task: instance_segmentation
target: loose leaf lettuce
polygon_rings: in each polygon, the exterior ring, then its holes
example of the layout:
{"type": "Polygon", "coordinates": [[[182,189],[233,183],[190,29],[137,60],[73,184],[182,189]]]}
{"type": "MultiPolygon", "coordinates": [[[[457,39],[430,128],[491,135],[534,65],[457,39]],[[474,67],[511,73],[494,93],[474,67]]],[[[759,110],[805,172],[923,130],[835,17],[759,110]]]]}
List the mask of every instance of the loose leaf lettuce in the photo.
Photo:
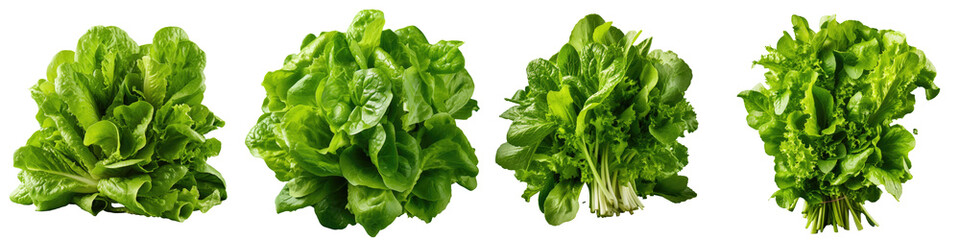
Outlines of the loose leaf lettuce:
{"type": "Polygon", "coordinates": [[[877,224],[862,205],[867,201],[874,202],[880,198],[880,185],[898,201],[902,191],[901,184],[912,178],[908,154],[916,144],[913,135],[904,127],[892,122],[912,112],[916,100],[912,92],[919,87],[925,88],[926,100],[935,99],[940,89],[932,82],[937,72],[921,50],[907,44],[904,34],[891,30],[878,30],[852,20],[838,22],[833,15],[822,17],[818,32],[811,29],[806,19],[795,14],[792,18],[794,36],[785,31],[775,47],[767,47],[768,53],[755,63],[768,69],[765,83],[739,94],[746,108],[748,126],[758,130],[768,155],[774,156],[777,190],[773,195],[779,206],[792,211],[801,197],[805,200],[804,215],[813,233],[821,232],[829,225],[849,230],[851,216],[858,230],[862,228],[862,215],[872,227],[877,224]]]}
{"type": "Polygon", "coordinates": [[[11,195],[12,202],[35,205],[40,211],[55,209],[72,203],[94,215],[102,211],[130,213],[184,221],[196,210],[204,212],[226,199],[225,182],[219,172],[206,163],[207,158],[219,155],[220,143],[217,139],[203,137],[206,133],[223,126],[224,122],[202,105],[205,55],[181,28],[169,27],[157,31],[152,44],[138,45],[122,30],[116,27],[97,26],[92,28],[80,38],[76,51],[65,50],[57,54],[49,65],[46,76],[31,88],[32,97],[40,108],[36,118],[41,126],[14,155],[14,166],[22,170],[19,175],[21,184],[11,195]]]}
{"type": "Polygon", "coordinates": [[[672,51],[650,50],[651,38],[635,43],[640,32],[625,33],[593,13],[580,20],[573,29],[568,43],[549,59],[532,60],[527,67],[528,86],[516,92],[508,101],[517,104],[504,112],[500,117],[513,121],[506,136],[507,140],[497,151],[496,162],[505,169],[513,170],[517,179],[528,184],[522,196],[527,200],[539,193],[539,206],[549,224],[558,225],[573,219],[579,207],[579,194],[586,184],[590,193],[590,209],[600,217],[608,217],[642,208],[639,197],[657,195],[676,203],[696,197],[696,193],[687,186],[687,178],[677,174],[687,163],[687,148],[678,142],[678,138],[696,130],[698,124],[692,107],[683,96],[690,84],[692,73],[688,65],[672,51]]]}
{"type": "Polygon", "coordinates": [[[247,137],[246,144],[254,156],[262,158],[278,180],[288,182],[277,197],[276,206],[278,212],[291,211],[312,205],[321,225],[338,230],[359,222],[370,236],[374,236],[403,214],[429,222],[445,209],[451,198],[451,185],[456,183],[470,190],[476,187],[477,157],[462,131],[456,125],[454,119],[468,119],[477,109],[477,101],[471,98],[474,88],[473,80],[464,67],[464,58],[458,47],[463,43],[458,41],[440,41],[431,45],[418,28],[410,26],[395,30],[385,29],[383,12],[376,10],[365,10],[358,13],[346,32],[332,31],[309,35],[304,39],[299,53],[288,55],[281,69],[267,73],[262,84],[267,93],[262,108],[264,113],[247,137]]]}

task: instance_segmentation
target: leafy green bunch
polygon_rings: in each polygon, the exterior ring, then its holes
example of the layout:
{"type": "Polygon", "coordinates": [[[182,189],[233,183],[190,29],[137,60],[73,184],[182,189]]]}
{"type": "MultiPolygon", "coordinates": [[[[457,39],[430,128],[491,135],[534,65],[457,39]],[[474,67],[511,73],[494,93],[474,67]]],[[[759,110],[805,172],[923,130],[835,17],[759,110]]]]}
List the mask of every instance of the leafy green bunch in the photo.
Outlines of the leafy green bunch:
{"type": "Polygon", "coordinates": [[[549,59],[537,59],[530,62],[527,68],[528,85],[506,101],[517,104],[504,112],[500,117],[513,121],[507,134],[507,141],[498,148],[496,162],[505,169],[514,170],[516,178],[528,184],[522,196],[526,201],[539,192],[539,206],[549,224],[557,225],[574,219],[579,207],[578,199],[583,185],[588,185],[591,211],[603,218],[642,208],[639,197],[658,195],[676,203],[695,197],[696,193],[687,186],[687,178],[677,174],[688,162],[687,148],[676,140],[685,133],[695,131],[698,125],[694,111],[683,95],[693,77],[689,66],[672,51],[650,50],[652,38],[648,38],[635,45],[640,32],[624,33],[594,13],[581,19],[573,29],[568,43],[549,59]]]}
{"type": "Polygon", "coordinates": [[[475,85],[464,66],[464,58],[459,49],[461,41],[440,41],[431,45],[417,27],[410,26],[395,30],[384,29],[384,14],[377,10],[365,10],[358,13],[346,32],[332,31],[307,35],[298,53],[287,56],[281,69],[267,73],[262,84],[266,91],[262,115],[247,137],[246,144],[253,155],[263,159],[279,180],[287,182],[275,200],[278,213],[312,206],[322,226],[339,230],[359,222],[370,236],[374,236],[404,213],[429,222],[445,208],[451,199],[451,184],[456,183],[470,190],[476,188],[477,160],[474,151],[463,132],[456,126],[455,119],[467,119],[478,109],[476,100],[471,99],[475,85]]]}
{"type": "Polygon", "coordinates": [[[196,209],[205,212],[227,198],[224,179],[206,160],[220,153],[220,140],[203,137],[206,133],[223,126],[224,122],[203,105],[205,53],[179,28],[169,27],[157,31],[152,44],[138,45],[122,30],[116,27],[97,26],[92,28],[80,38],[76,51],[65,50],[58,53],[47,68],[47,76],[31,88],[31,93],[39,108],[36,118],[40,127],[14,155],[14,166],[23,170],[18,175],[21,184],[11,195],[12,202],[35,205],[41,211],[54,209],[72,203],[95,216],[101,211],[129,213],[166,218],[177,221],[185,221],[196,209]]]}
{"type": "Polygon", "coordinates": [[[927,101],[937,96],[939,89],[933,82],[937,71],[921,50],[907,44],[904,34],[895,31],[870,28],[857,21],[838,22],[833,15],[821,18],[818,31],[811,30],[805,18],[796,15],[792,17],[794,36],[785,31],[775,47],[766,47],[769,53],[754,63],[767,68],[766,84],[740,93],[748,113],[746,120],[751,127],[758,130],[767,154],[775,157],[775,181],[779,189],[773,196],[780,207],[793,211],[800,197],[806,202],[803,213],[813,233],[821,232],[829,225],[849,230],[851,218],[858,229],[862,229],[862,214],[871,226],[877,224],[862,206],[866,201],[876,202],[881,195],[880,184],[897,200],[901,196],[903,183],[912,178],[908,153],[915,147],[915,139],[907,129],[892,122],[913,111],[915,96],[912,92],[918,87],[925,88],[927,101]]]}

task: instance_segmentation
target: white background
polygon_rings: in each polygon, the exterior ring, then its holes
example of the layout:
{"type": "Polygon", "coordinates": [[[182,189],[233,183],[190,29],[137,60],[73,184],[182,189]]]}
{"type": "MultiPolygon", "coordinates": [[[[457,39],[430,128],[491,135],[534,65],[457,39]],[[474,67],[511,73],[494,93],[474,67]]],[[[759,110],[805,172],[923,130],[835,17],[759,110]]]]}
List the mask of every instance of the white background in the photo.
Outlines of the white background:
{"type": "Polygon", "coordinates": [[[388,1],[368,2],[342,0],[298,2],[265,1],[257,4],[186,1],[160,1],[152,3],[104,2],[3,2],[0,6],[0,94],[3,104],[0,137],[0,193],[7,194],[18,185],[11,155],[39,127],[33,118],[37,110],[27,89],[43,76],[49,61],[59,50],[74,49],[78,38],[93,25],[116,25],[127,31],[140,44],[149,43],[155,31],[165,26],[181,26],[207,54],[205,104],[228,123],[210,135],[223,141],[222,153],[209,161],[226,177],[229,199],[205,214],[195,214],[184,223],[126,214],[101,213],[96,218],[72,205],[44,213],[0,198],[0,239],[131,238],[178,239],[368,239],[359,224],[340,231],[322,228],[310,209],[276,215],[273,200],[282,185],[260,159],[250,156],[242,140],[259,115],[264,91],[260,84],[265,73],[279,68],[285,55],[296,52],[304,35],[332,30],[344,31],[358,10],[378,7],[386,13],[386,29],[417,25],[430,40],[463,40],[467,66],[476,84],[475,96],[481,109],[473,118],[458,123],[470,139],[480,159],[479,187],[472,192],[456,187],[451,204],[430,224],[403,216],[379,234],[378,239],[598,239],[606,238],[657,239],[743,238],[752,239],[898,239],[911,237],[956,239],[958,149],[957,94],[957,7],[948,1],[843,2],[839,1],[738,2],[718,1],[585,1],[577,2],[477,1],[473,3],[388,1]],[[530,59],[549,57],[563,45],[576,22],[588,13],[598,13],[623,31],[643,29],[643,37],[654,36],[653,47],[675,51],[693,68],[694,80],[686,95],[697,111],[700,129],[682,140],[689,148],[690,164],[683,172],[700,196],[677,205],[658,197],[643,201],[647,208],[633,215],[598,219],[582,203],[577,219],[557,227],[546,224],[535,203],[519,198],[525,185],[494,163],[495,150],[503,141],[509,122],[496,117],[510,105],[502,99],[526,85],[525,68],[530,59]],[[936,82],[944,90],[934,101],[918,100],[915,112],[898,122],[910,129],[918,127],[917,146],[912,153],[914,179],[906,183],[899,203],[886,193],[878,202],[865,205],[882,226],[858,231],[809,235],[802,214],[781,209],[769,197],[775,190],[771,157],[765,155],[757,133],[746,125],[743,104],[736,94],[761,82],[764,70],[750,65],[790,27],[790,14],[805,16],[814,27],[822,15],[836,14],[839,20],[857,19],[872,27],[905,32],[909,43],[923,50],[940,70],[936,82]]]}

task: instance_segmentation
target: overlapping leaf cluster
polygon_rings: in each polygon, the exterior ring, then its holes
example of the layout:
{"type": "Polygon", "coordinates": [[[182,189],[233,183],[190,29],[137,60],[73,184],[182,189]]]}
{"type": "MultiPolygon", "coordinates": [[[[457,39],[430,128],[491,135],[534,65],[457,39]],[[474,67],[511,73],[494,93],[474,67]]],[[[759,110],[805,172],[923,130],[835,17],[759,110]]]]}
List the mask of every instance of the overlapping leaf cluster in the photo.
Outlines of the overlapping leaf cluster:
{"type": "Polygon", "coordinates": [[[751,127],[758,130],[767,154],[775,157],[775,182],[780,189],[774,195],[779,206],[792,211],[800,197],[806,201],[804,213],[814,233],[822,231],[827,225],[849,229],[851,216],[858,229],[862,229],[860,216],[864,214],[869,224],[876,224],[862,206],[865,201],[877,202],[881,194],[880,185],[897,200],[902,194],[902,183],[912,178],[908,154],[914,147],[914,138],[906,128],[892,122],[913,111],[915,96],[911,93],[918,87],[924,87],[927,100],[937,97],[939,89],[933,82],[937,71],[921,50],[907,44],[904,34],[890,30],[878,30],[851,20],[838,22],[833,15],[822,18],[817,31],[811,30],[805,18],[793,15],[793,37],[786,31],[775,47],[767,47],[769,53],[754,63],[767,68],[766,84],[740,93],[748,112],[747,121],[751,127]]]}
{"type": "Polygon", "coordinates": [[[529,85],[507,100],[516,104],[500,116],[513,122],[507,134],[507,141],[498,148],[496,161],[503,168],[516,171],[516,179],[528,183],[522,197],[529,201],[532,196],[539,193],[539,206],[549,224],[558,225],[574,218],[579,207],[578,199],[584,183],[589,186],[591,211],[602,217],[642,208],[639,198],[656,194],[674,202],[680,202],[697,196],[687,185],[687,178],[677,174],[687,163],[687,148],[676,140],[685,133],[695,131],[698,125],[694,111],[683,95],[692,78],[691,68],[672,51],[650,50],[652,38],[648,38],[635,45],[639,32],[632,31],[625,34],[597,15],[588,15],[577,23],[567,44],[549,59],[537,59],[530,62],[527,71],[529,85]]]}
{"type": "Polygon", "coordinates": [[[477,102],[471,98],[475,85],[464,66],[464,58],[458,47],[463,43],[458,41],[440,41],[431,45],[417,27],[410,26],[395,30],[384,29],[384,14],[377,10],[365,10],[358,13],[346,32],[331,31],[305,37],[299,53],[287,56],[282,69],[267,73],[262,83],[268,95],[263,103],[263,114],[248,136],[246,143],[253,155],[263,159],[279,180],[287,182],[276,199],[277,212],[284,212],[312,206],[321,224],[328,228],[339,229],[358,223],[373,237],[404,213],[429,222],[447,206],[451,197],[451,184],[456,183],[470,190],[476,188],[477,160],[473,149],[454,119],[467,119],[477,108],[477,102]]]}
{"type": "Polygon", "coordinates": [[[96,26],[80,38],[76,51],[62,51],[56,55],[47,70],[47,76],[31,88],[32,96],[39,108],[36,118],[41,126],[14,155],[14,166],[22,170],[18,176],[22,184],[10,195],[13,202],[34,205],[41,211],[54,209],[72,203],[95,215],[101,211],[124,212],[183,221],[195,210],[206,211],[226,199],[225,184],[219,172],[206,163],[207,158],[219,155],[220,143],[216,138],[207,138],[203,135],[225,124],[203,105],[205,53],[179,28],[169,27],[157,31],[152,44],[138,45],[120,28],[96,26]]]}

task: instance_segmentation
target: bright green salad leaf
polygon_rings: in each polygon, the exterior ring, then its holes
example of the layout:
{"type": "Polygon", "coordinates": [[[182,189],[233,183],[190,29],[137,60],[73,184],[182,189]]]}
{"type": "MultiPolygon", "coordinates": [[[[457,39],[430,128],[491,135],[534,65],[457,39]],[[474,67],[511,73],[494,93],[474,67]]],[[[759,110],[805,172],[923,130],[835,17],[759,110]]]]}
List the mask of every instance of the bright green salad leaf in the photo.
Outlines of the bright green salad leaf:
{"type": "Polygon", "coordinates": [[[835,232],[840,228],[850,230],[851,220],[858,230],[862,228],[862,218],[874,227],[876,223],[863,206],[866,201],[875,202],[880,196],[880,185],[897,200],[901,196],[903,183],[912,178],[908,153],[915,146],[914,136],[902,126],[892,123],[911,112],[916,101],[913,91],[922,86],[929,101],[938,95],[940,89],[932,82],[937,72],[923,52],[907,43],[903,34],[892,30],[878,30],[853,20],[838,22],[833,15],[821,18],[818,31],[814,31],[803,17],[793,15],[793,37],[786,31],[775,47],[767,47],[768,53],[753,63],[768,68],[765,83],[739,94],[748,113],[747,124],[759,132],[767,154],[774,157],[776,185],[780,188],[773,195],[779,206],[792,211],[801,197],[805,202],[803,213],[813,234],[821,232],[831,224],[835,232]]]}
{"type": "Polygon", "coordinates": [[[650,50],[651,37],[636,43],[639,32],[624,33],[594,13],[580,20],[574,27],[568,43],[549,59],[535,59],[527,66],[528,86],[505,100],[517,104],[503,113],[500,117],[513,121],[507,133],[507,141],[497,150],[496,161],[503,168],[514,171],[517,179],[528,184],[522,196],[528,202],[534,194],[539,194],[539,206],[549,224],[558,225],[574,219],[579,208],[579,196],[583,186],[587,186],[591,211],[599,217],[609,217],[643,208],[639,198],[655,195],[676,203],[696,197],[696,193],[687,186],[687,178],[676,174],[687,164],[687,148],[676,140],[697,129],[696,115],[684,96],[693,76],[689,66],[672,51],[650,50]]]}
{"type": "Polygon", "coordinates": [[[72,203],[95,216],[101,211],[129,213],[185,221],[195,210],[206,211],[226,199],[225,182],[220,173],[205,162],[220,152],[220,142],[214,138],[207,138],[203,135],[223,126],[224,122],[201,104],[205,87],[203,72],[206,54],[190,41],[182,28],[166,27],[156,33],[153,44],[138,45],[122,30],[116,27],[95,26],[81,37],[75,51],[60,51],[49,64],[46,76],[30,89],[33,97],[39,107],[37,118],[40,127],[14,155],[14,166],[22,170],[19,175],[21,184],[11,195],[12,202],[35,205],[40,210],[51,210],[72,203]]]}
{"type": "Polygon", "coordinates": [[[477,166],[478,160],[464,133],[456,125],[454,119],[467,119],[478,109],[476,100],[472,99],[475,84],[464,67],[464,58],[458,47],[464,43],[457,41],[440,41],[431,45],[418,28],[411,26],[394,30],[384,29],[384,14],[378,10],[364,10],[359,12],[345,32],[332,31],[309,35],[304,39],[299,53],[288,55],[281,69],[267,73],[262,84],[267,93],[262,108],[264,113],[247,137],[246,143],[252,155],[263,159],[279,180],[287,183],[275,200],[278,213],[312,206],[321,225],[333,229],[341,229],[358,223],[373,237],[403,214],[429,222],[445,209],[451,198],[451,185],[456,183],[471,191],[476,187],[477,166]]]}

